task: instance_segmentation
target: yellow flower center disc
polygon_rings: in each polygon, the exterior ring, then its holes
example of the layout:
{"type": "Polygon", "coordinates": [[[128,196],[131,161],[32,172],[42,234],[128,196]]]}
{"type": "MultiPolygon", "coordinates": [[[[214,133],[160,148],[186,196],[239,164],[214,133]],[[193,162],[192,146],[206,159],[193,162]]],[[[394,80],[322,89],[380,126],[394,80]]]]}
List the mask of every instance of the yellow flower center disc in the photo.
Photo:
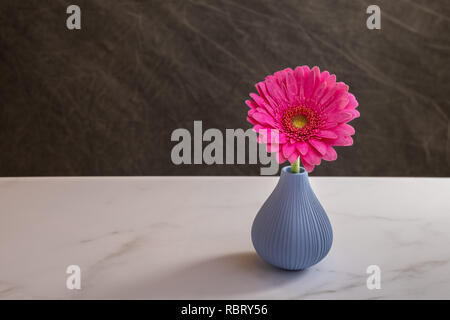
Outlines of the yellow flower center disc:
{"type": "Polygon", "coordinates": [[[292,118],[292,123],[294,127],[299,128],[303,128],[307,123],[307,118],[305,116],[301,115],[296,115],[296,116],[292,118]]]}

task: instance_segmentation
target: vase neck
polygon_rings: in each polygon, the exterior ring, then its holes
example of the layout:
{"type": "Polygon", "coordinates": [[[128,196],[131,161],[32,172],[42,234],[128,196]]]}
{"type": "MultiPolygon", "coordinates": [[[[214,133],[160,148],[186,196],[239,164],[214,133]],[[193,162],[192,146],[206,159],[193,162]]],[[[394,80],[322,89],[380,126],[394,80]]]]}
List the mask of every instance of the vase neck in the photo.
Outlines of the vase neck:
{"type": "Polygon", "coordinates": [[[303,179],[308,179],[308,173],[304,167],[300,167],[300,172],[298,173],[292,173],[291,168],[291,166],[285,166],[287,167],[283,167],[281,171],[280,177],[284,179],[298,179],[296,180],[303,179]]]}
{"type": "Polygon", "coordinates": [[[278,186],[284,189],[286,188],[291,189],[299,189],[310,188],[309,182],[308,173],[302,166],[299,173],[292,173],[290,165],[282,168],[279,181],[278,186]]]}

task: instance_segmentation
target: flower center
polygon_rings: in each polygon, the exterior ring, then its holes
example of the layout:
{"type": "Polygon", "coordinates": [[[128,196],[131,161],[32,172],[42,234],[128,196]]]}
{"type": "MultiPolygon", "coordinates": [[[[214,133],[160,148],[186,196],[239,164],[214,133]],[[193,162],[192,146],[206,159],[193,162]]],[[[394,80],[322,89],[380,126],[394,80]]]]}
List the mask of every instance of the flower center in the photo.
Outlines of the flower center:
{"type": "Polygon", "coordinates": [[[308,122],[306,117],[302,114],[301,114],[294,116],[292,119],[292,123],[295,128],[303,128],[307,123],[308,122]]]}
{"type": "Polygon", "coordinates": [[[305,141],[309,139],[312,135],[316,134],[321,125],[322,120],[320,114],[316,113],[316,111],[311,108],[307,106],[295,106],[286,110],[281,117],[282,130],[288,137],[297,141],[305,141]]]}

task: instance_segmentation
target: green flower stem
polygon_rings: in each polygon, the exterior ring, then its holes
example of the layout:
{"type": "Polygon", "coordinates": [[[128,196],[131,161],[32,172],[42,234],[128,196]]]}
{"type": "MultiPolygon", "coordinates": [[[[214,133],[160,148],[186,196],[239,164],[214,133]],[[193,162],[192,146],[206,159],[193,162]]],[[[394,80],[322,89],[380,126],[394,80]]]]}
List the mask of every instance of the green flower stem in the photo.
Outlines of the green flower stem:
{"type": "Polygon", "coordinates": [[[294,173],[299,173],[300,171],[300,158],[299,156],[295,162],[291,164],[291,172],[294,173]]]}

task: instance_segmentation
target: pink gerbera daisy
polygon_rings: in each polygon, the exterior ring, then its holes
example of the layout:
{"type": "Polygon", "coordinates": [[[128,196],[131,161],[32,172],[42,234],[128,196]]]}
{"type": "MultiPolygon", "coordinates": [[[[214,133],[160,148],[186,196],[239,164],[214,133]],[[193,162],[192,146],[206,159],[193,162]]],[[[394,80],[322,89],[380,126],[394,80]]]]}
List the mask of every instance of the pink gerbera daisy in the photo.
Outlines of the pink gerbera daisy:
{"type": "Polygon", "coordinates": [[[264,81],[255,85],[259,94],[251,93],[250,97],[254,100],[247,100],[246,104],[250,107],[247,120],[254,125],[254,130],[259,133],[258,142],[267,144],[268,152],[277,152],[277,159],[281,164],[287,160],[292,163],[296,162],[300,156],[306,170],[310,172],[321,163],[321,159],[328,161],[336,160],[337,154],[332,146],[349,146],[353,144],[352,136],[355,132],[354,128],[346,123],[360,116],[356,108],[358,104],[354,96],[348,92],[348,86],[342,82],[336,82],[336,77],[325,71],[321,73],[318,67],[299,66],[293,70],[289,68],[268,76],[264,81]],[[267,138],[272,130],[278,130],[278,142],[274,142],[267,138]]]}

